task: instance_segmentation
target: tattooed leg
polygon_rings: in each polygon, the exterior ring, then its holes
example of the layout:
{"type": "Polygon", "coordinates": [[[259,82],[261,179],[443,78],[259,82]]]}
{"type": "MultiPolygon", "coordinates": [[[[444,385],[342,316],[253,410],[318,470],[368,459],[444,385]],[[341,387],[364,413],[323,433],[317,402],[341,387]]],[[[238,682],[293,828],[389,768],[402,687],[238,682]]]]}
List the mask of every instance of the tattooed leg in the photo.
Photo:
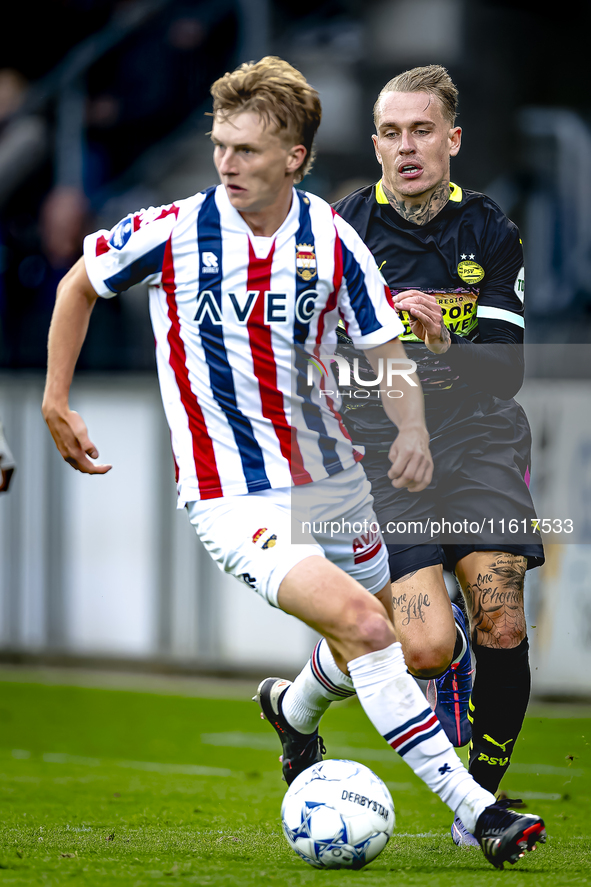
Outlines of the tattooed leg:
{"type": "Polygon", "coordinates": [[[524,580],[527,564],[526,558],[498,551],[471,553],[457,564],[456,573],[464,594],[470,619],[473,650],[476,662],[476,672],[470,705],[472,724],[472,742],[470,748],[470,772],[479,783],[494,793],[509,765],[512,752],[521,728],[529,700],[530,674],[524,610],[524,580]]]}
{"type": "Polygon", "coordinates": [[[516,647],[524,640],[526,632],[523,595],[527,559],[522,556],[493,551],[472,552],[461,560],[456,566],[456,574],[463,591],[470,620],[473,647],[478,646],[503,649],[516,647]]]}
{"type": "Polygon", "coordinates": [[[418,677],[426,678],[441,674],[449,665],[452,659],[456,638],[456,628],[441,565],[431,565],[402,577],[392,584],[392,607],[395,635],[402,645],[405,661],[410,672],[418,677]]]}

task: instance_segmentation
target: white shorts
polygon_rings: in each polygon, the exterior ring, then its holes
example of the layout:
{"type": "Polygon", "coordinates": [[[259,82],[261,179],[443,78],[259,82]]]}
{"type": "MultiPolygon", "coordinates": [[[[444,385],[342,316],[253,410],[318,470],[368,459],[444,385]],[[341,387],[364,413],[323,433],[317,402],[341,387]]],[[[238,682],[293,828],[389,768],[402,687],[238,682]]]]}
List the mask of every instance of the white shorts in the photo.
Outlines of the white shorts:
{"type": "Polygon", "coordinates": [[[275,607],[281,582],[294,565],[311,556],[324,556],[358,581],[371,593],[376,593],[389,582],[389,569],[386,548],[382,541],[380,528],[373,510],[370,485],[361,466],[358,464],[329,478],[299,487],[266,490],[259,493],[190,502],[186,505],[190,520],[204,546],[221,569],[243,581],[275,607]]]}

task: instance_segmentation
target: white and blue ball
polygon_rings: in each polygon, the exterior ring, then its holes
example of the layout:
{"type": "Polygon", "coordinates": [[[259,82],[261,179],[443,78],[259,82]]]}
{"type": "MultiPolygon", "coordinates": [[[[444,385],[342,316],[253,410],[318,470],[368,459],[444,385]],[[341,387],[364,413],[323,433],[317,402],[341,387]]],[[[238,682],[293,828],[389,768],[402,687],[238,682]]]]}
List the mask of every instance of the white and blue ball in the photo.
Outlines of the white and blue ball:
{"type": "Polygon", "coordinates": [[[316,868],[344,868],[359,869],[377,857],[386,845],[392,833],[395,822],[394,806],[389,790],[379,777],[364,765],[349,760],[326,760],[307,769],[294,780],[284,797],[281,814],[284,833],[292,849],[305,861],[316,868]]]}

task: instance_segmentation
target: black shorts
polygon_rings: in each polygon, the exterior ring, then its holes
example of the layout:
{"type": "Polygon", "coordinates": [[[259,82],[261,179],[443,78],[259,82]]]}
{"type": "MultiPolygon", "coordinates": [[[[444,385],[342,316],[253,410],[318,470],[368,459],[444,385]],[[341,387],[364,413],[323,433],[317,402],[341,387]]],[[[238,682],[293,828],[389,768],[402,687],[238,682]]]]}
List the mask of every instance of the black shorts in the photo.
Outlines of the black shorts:
{"type": "Polygon", "coordinates": [[[501,401],[491,396],[469,403],[469,413],[460,410],[452,422],[431,428],[431,451],[434,463],[434,474],[431,484],[418,494],[393,488],[386,474],[390,466],[386,451],[367,448],[362,464],[371,483],[375,510],[388,546],[393,579],[424,566],[439,562],[452,571],[459,559],[472,551],[496,550],[518,554],[528,557],[528,568],[543,564],[544,557],[540,534],[533,523],[537,517],[528,487],[531,444],[530,428],[523,410],[515,401],[501,401]]]}

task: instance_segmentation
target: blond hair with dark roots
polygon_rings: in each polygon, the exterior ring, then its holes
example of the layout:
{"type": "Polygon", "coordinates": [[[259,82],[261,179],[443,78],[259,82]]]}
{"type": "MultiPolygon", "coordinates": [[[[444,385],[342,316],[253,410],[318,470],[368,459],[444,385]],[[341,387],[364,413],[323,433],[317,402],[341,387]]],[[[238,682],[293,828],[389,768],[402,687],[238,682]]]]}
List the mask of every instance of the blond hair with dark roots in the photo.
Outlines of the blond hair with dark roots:
{"type": "Polygon", "coordinates": [[[313,141],[321,120],[321,103],[317,92],[297,69],[278,57],[268,56],[257,62],[244,63],[232,72],[227,73],[213,83],[210,91],[213,97],[213,115],[225,120],[238,113],[251,112],[258,114],[267,126],[273,126],[278,134],[293,145],[300,144],[306,148],[306,156],[295,176],[295,181],[300,182],[312,167],[315,155],[313,141]]]}
{"type": "Polygon", "coordinates": [[[393,92],[409,93],[416,92],[424,92],[434,96],[439,99],[444,116],[453,128],[455,123],[458,101],[458,90],[444,66],[436,65],[429,66],[417,67],[402,73],[391,79],[382,89],[374,106],[374,121],[377,130],[379,117],[381,100],[387,94],[393,92]]]}

